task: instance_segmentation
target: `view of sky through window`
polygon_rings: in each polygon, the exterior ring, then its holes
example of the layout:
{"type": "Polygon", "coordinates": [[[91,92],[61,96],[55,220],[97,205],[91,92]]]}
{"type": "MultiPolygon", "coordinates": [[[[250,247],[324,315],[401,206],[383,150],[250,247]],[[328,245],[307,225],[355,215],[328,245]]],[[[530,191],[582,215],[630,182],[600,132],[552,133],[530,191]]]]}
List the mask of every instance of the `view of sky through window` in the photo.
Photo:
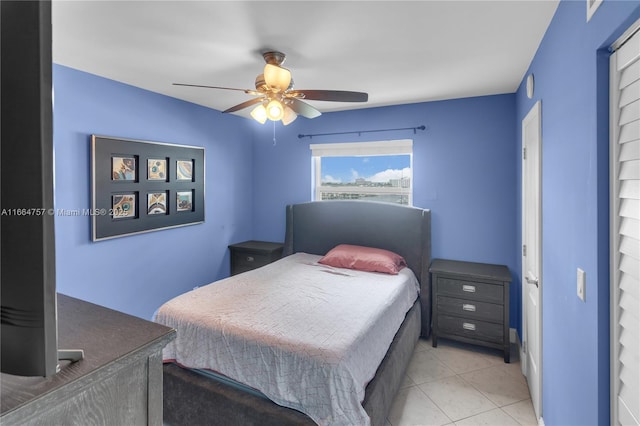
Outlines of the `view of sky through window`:
{"type": "Polygon", "coordinates": [[[357,179],[362,179],[366,181],[380,183],[385,183],[392,179],[410,178],[410,155],[384,155],[380,156],[357,156],[335,157],[322,157],[322,184],[340,184],[355,183],[357,179]]]}

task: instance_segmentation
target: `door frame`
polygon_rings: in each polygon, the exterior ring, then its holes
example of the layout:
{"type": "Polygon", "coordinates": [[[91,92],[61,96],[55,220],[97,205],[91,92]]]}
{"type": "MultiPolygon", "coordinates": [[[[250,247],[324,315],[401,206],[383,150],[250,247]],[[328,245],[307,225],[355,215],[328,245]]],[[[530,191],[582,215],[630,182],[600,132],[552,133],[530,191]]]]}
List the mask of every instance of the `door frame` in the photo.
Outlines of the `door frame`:
{"type": "Polygon", "coordinates": [[[541,103],[539,99],[530,110],[522,121],[521,127],[522,135],[522,155],[521,160],[522,164],[521,213],[521,237],[523,246],[521,251],[522,321],[522,343],[520,357],[522,373],[526,378],[528,369],[527,360],[527,355],[530,345],[528,345],[526,300],[527,294],[526,288],[529,285],[526,280],[527,274],[524,246],[526,239],[526,223],[525,219],[526,205],[526,173],[528,168],[535,167],[539,183],[539,190],[537,195],[539,208],[538,214],[534,219],[538,225],[538,275],[538,291],[537,328],[538,332],[537,345],[539,349],[538,360],[538,382],[535,387],[539,391],[535,398],[531,397],[538,420],[542,418],[542,336],[543,332],[542,323],[542,236],[542,138],[541,115],[541,103]],[[525,142],[525,123],[536,119],[538,128],[538,160],[537,164],[526,163],[525,142]]]}

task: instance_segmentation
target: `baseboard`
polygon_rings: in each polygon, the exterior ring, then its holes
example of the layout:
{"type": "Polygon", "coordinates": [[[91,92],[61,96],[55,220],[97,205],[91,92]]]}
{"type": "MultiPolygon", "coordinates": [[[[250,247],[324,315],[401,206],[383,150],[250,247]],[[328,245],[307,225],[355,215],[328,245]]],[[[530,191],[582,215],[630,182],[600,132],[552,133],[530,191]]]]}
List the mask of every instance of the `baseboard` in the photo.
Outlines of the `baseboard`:
{"type": "Polygon", "coordinates": [[[521,340],[515,328],[510,328],[510,342],[517,345],[517,349],[521,366],[522,375],[526,375],[526,355],[523,351],[522,345],[521,344],[521,340]]]}
{"type": "Polygon", "coordinates": [[[513,328],[510,328],[510,343],[513,344],[517,345],[517,351],[520,357],[521,362],[522,361],[523,353],[521,343],[521,341],[518,334],[517,329],[513,328]]]}
{"type": "Polygon", "coordinates": [[[520,341],[518,337],[517,329],[513,328],[510,328],[510,343],[518,343],[518,346],[520,346],[520,341]]]}
{"type": "MultiPolygon", "coordinates": [[[[510,328],[510,342],[513,344],[517,344],[517,349],[520,356],[521,370],[522,374],[526,377],[526,363],[527,359],[525,354],[521,345],[521,341],[515,328],[510,328]]],[[[544,420],[541,416],[538,421],[538,426],[545,426],[544,420]]]]}

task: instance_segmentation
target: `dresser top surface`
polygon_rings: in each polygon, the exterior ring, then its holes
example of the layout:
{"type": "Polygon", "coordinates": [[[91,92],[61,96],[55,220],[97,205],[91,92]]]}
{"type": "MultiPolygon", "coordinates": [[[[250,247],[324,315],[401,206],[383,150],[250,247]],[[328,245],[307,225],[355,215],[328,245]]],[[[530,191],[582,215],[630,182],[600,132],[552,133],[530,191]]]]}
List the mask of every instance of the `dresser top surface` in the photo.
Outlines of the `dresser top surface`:
{"type": "Polygon", "coordinates": [[[31,377],[17,376],[1,373],[1,413],[3,414],[41,396],[55,391],[70,383],[81,380],[128,355],[153,347],[160,349],[175,337],[175,330],[165,326],[120,312],[58,293],[57,298],[58,326],[58,349],[80,349],[84,351],[84,359],[71,364],[61,363],[61,371],[50,377],[31,377]]]}
{"type": "Polygon", "coordinates": [[[431,273],[443,273],[462,276],[468,276],[496,280],[504,282],[511,282],[512,278],[510,271],[505,265],[500,265],[441,259],[434,259],[429,269],[431,273]]]}

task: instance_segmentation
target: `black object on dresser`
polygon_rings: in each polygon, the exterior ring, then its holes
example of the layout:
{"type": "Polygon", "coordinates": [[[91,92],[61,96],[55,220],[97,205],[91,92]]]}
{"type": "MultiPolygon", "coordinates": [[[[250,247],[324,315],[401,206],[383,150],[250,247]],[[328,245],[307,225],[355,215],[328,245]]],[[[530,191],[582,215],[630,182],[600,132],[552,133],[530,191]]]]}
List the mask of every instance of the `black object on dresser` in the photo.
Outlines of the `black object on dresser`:
{"type": "Polygon", "coordinates": [[[506,266],[439,259],[435,259],[431,264],[430,271],[432,275],[433,302],[432,341],[433,348],[437,346],[438,338],[442,337],[503,350],[505,363],[510,363],[509,314],[509,290],[511,279],[511,274],[506,266]]]}
{"type": "Polygon", "coordinates": [[[252,240],[230,245],[229,246],[231,257],[230,265],[231,275],[235,275],[244,272],[266,265],[281,258],[283,250],[283,243],[278,243],[252,240]]]}
{"type": "Polygon", "coordinates": [[[163,375],[162,348],[176,337],[176,331],[168,327],[61,294],[57,294],[59,346],[66,348],[76,348],[84,350],[85,358],[73,363],[61,364],[61,371],[50,377],[29,377],[0,374],[0,422],[3,426],[18,425],[134,425],[163,426],[163,375]]]}

